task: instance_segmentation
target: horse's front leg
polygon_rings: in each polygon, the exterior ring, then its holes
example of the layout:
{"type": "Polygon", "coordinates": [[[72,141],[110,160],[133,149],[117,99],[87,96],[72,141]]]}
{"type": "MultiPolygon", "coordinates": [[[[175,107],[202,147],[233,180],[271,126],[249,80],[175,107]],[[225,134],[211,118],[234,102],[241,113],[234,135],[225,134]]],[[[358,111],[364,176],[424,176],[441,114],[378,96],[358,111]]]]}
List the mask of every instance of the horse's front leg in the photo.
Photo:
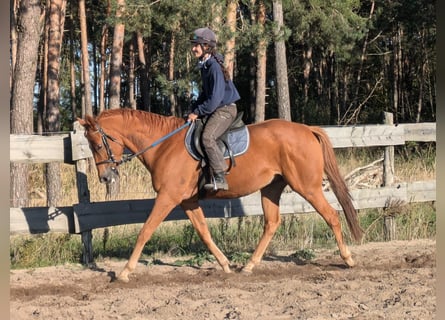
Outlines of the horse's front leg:
{"type": "Polygon", "coordinates": [[[129,274],[133,272],[137,264],[142,253],[144,247],[147,242],[151,237],[155,230],[177,204],[171,198],[158,195],[158,197],[156,198],[154,206],[148,218],[142,227],[139,233],[135,246],[129,259],[121,273],[117,276],[117,280],[125,282],[129,282],[129,274]]]}
{"type": "Polygon", "coordinates": [[[226,274],[232,272],[229,265],[229,261],[226,257],[216,245],[213,240],[209,231],[207,223],[202,209],[198,204],[197,200],[193,201],[186,201],[181,204],[181,206],[190,220],[193,226],[197,232],[200,238],[214,256],[226,274]]]}

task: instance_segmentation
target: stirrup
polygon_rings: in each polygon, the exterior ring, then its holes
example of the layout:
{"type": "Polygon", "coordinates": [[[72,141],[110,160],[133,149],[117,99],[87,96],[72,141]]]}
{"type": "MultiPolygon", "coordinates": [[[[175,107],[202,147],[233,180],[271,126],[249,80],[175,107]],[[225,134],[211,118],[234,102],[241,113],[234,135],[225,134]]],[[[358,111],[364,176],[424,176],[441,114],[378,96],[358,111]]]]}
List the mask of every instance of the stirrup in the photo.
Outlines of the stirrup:
{"type": "Polygon", "coordinates": [[[224,173],[219,173],[221,174],[216,174],[211,177],[211,182],[204,185],[204,189],[208,191],[226,190],[225,191],[229,190],[228,185],[224,177],[224,173]]]}

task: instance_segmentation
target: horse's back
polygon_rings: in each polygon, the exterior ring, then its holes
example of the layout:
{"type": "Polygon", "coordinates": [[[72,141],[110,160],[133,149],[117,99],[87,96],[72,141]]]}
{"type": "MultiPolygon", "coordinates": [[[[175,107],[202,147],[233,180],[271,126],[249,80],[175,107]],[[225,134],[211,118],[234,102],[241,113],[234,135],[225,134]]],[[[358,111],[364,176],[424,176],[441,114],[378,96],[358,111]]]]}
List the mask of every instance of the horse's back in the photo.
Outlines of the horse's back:
{"type": "Polygon", "coordinates": [[[301,143],[309,143],[314,142],[319,143],[309,126],[301,123],[293,122],[282,119],[269,119],[259,123],[248,125],[251,141],[254,145],[257,140],[259,144],[269,142],[276,144],[280,144],[288,141],[294,145],[301,143]]]}
{"type": "Polygon", "coordinates": [[[253,130],[264,129],[274,130],[274,131],[279,129],[284,130],[298,130],[296,131],[303,130],[301,131],[309,130],[308,125],[303,124],[301,123],[289,121],[284,119],[274,118],[273,119],[269,119],[258,123],[250,124],[249,123],[248,128],[253,130]]]}

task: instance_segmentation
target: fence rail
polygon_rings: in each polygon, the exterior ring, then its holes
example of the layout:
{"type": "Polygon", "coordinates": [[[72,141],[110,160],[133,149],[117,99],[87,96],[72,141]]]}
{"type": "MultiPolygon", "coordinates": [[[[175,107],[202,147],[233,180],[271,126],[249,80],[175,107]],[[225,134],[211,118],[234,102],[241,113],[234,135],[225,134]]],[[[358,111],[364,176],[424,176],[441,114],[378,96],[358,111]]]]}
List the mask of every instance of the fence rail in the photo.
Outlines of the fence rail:
{"type": "MultiPolygon", "coordinates": [[[[420,123],[416,124],[382,125],[351,126],[343,127],[326,126],[322,127],[327,133],[330,138],[334,148],[353,147],[388,146],[402,145],[408,141],[429,142],[436,141],[436,123],[420,123]]],[[[86,138],[79,131],[74,131],[69,134],[64,134],[48,136],[34,135],[10,135],[10,162],[33,163],[63,162],[74,165],[74,161],[87,158],[92,156],[86,138]]]]}
{"type": "MultiPolygon", "coordinates": [[[[68,207],[13,208],[10,209],[10,232],[15,233],[42,233],[51,232],[80,233],[94,229],[125,224],[142,223],[146,220],[154,204],[154,199],[147,199],[143,200],[125,200],[90,203],[81,203],[68,207]]],[[[436,201],[436,181],[420,181],[411,183],[400,183],[394,186],[371,189],[357,189],[351,191],[355,208],[360,209],[389,207],[393,200],[400,203],[436,201]]],[[[257,193],[238,199],[205,200],[201,202],[202,207],[208,218],[225,218],[261,215],[260,195],[257,193]]],[[[280,202],[280,210],[282,214],[307,213],[316,211],[310,205],[296,193],[283,193],[280,202]]],[[[165,220],[182,220],[187,218],[180,207],[176,207],[165,220]]],[[[328,201],[336,210],[342,210],[332,192],[324,192],[328,201]]]]}
{"type": "MultiPolygon", "coordinates": [[[[66,207],[10,208],[10,233],[35,233],[58,232],[81,234],[91,240],[91,230],[103,227],[144,222],[151,211],[155,199],[113,201],[90,203],[89,198],[82,195],[88,190],[83,161],[92,156],[81,126],[77,125],[72,133],[50,136],[28,135],[10,135],[10,162],[35,163],[61,162],[76,165],[78,183],[79,203],[66,207]]],[[[389,124],[340,127],[323,126],[335,148],[381,146],[388,148],[404,144],[408,141],[436,142],[436,123],[419,123],[393,125],[389,124]]],[[[354,201],[354,205],[358,209],[387,207],[392,200],[406,203],[432,201],[436,201],[436,182],[433,180],[408,183],[399,183],[378,188],[350,190],[354,201]]],[[[262,214],[259,193],[237,199],[217,200],[202,200],[201,204],[207,217],[215,218],[249,216],[262,214]]],[[[313,212],[313,208],[296,193],[283,193],[280,202],[280,212],[286,214],[313,212]]],[[[187,219],[185,215],[178,206],[172,211],[167,220],[187,219]]],[[[340,210],[338,203],[332,192],[328,191],[324,193],[333,207],[340,210]]],[[[383,161],[383,166],[394,166],[391,162],[383,161]]],[[[391,172],[387,167],[383,170],[391,172]]]]}

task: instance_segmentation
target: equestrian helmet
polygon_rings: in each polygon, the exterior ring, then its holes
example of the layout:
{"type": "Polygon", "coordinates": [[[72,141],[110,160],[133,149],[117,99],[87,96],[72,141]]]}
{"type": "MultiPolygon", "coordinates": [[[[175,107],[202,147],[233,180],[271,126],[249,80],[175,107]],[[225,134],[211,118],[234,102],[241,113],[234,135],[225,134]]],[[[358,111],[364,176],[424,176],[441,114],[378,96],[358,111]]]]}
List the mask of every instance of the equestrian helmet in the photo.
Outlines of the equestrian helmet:
{"type": "Polygon", "coordinates": [[[216,47],[216,36],[214,32],[210,29],[206,27],[202,28],[200,28],[195,30],[192,35],[190,39],[191,43],[206,44],[213,48],[214,47],[216,47]]]}

